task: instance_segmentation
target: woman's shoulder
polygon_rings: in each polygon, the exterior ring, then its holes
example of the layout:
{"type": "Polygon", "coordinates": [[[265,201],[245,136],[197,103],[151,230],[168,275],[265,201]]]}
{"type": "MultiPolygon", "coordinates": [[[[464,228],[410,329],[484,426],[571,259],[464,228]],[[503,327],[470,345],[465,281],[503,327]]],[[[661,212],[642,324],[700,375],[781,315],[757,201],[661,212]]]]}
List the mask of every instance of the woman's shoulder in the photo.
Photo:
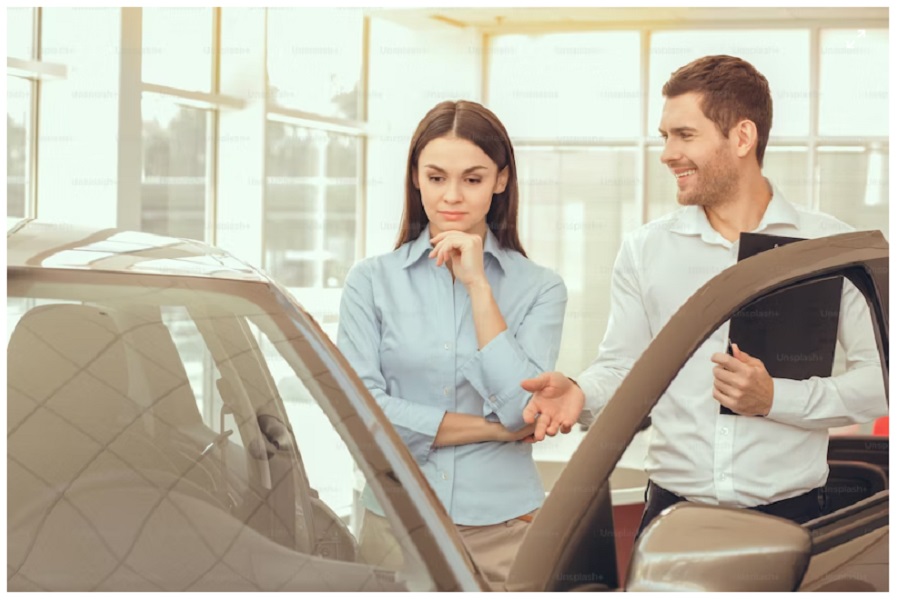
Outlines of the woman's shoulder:
{"type": "Polygon", "coordinates": [[[402,268],[406,263],[409,257],[409,247],[412,243],[407,243],[392,251],[366,257],[359,260],[352,266],[348,273],[348,280],[351,276],[358,277],[370,277],[374,274],[382,274],[402,268]]]}
{"type": "Polygon", "coordinates": [[[520,277],[524,276],[531,280],[538,280],[550,285],[564,284],[562,277],[553,269],[547,266],[541,264],[517,251],[506,249],[504,252],[504,261],[507,266],[507,270],[512,270],[512,273],[505,273],[509,276],[520,277]]]}

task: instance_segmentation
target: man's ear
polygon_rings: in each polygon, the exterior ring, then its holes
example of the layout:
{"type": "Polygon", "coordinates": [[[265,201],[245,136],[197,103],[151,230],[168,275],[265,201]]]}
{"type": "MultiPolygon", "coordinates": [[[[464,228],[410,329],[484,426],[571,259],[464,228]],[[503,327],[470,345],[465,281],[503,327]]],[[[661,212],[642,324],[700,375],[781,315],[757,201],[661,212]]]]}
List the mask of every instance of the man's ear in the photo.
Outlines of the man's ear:
{"type": "Polygon", "coordinates": [[[755,154],[756,147],[758,143],[758,135],[756,126],[754,122],[748,119],[741,120],[733,129],[735,149],[739,158],[744,158],[749,154],[755,154]]]}
{"type": "Polygon", "coordinates": [[[494,187],[493,193],[498,194],[504,192],[507,186],[509,177],[509,167],[507,166],[502,169],[498,174],[497,181],[494,187]]]}

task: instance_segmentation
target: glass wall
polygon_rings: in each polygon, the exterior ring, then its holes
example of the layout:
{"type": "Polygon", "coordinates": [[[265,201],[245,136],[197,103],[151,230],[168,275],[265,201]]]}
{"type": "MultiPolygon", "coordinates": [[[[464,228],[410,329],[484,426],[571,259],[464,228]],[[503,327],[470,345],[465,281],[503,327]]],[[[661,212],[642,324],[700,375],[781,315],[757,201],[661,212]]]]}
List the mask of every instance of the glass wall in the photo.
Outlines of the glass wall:
{"type": "Polygon", "coordinates": [[[657,129],[662,106],[661,88],[671,72],[702,54],[731,53],[753,62],[770,81],[776,111],[763,172],[794,204],[831,213],[858,228],[888,230],[888,27],[865,27],[833,18],[756,21],[621,22],[551,31],[532,24],[522,30],[413,24],[401,11],[351,9],[113,8],[13,8],[7,10],[7,215],[115,225],[216,243],[283,282],[333,336],[346,271],[361,257],[391,251],[399,227],[407,146],[418,119],[439,100],[464,98],[483,101],[498,114],[513,138],[520,164],[522,240],[531,258],[562,273],[571,292],[559,369],[577,373],[592,359],[605,330],[611,268],[623,234],[676,208],[674,181],[659,160],[662,148],[657,129]]]}
{"type": "Polygon", "coordinates": [[[590,32],[498,35],[490,39],[487,103],[503,119],[517,147],[522,180],[522,238],[531,257],[563,274],[570,291],[563,348],[557,368],[577,374],[593,360],[607,324],[610,273],[623,233],[677,209],[675,181],[660,160],[662,145],[657,129],[663,105],[662,87],[672,72],[700,56],[715,54],[737,55],[749,61],[767,77],[773,95],[774,119],[762,172],[796,205],[830,213],[859,229],[879,229],[888,236],[887,29],[832,29],[815,27],[667,29],[624,28],[590,32]]]}

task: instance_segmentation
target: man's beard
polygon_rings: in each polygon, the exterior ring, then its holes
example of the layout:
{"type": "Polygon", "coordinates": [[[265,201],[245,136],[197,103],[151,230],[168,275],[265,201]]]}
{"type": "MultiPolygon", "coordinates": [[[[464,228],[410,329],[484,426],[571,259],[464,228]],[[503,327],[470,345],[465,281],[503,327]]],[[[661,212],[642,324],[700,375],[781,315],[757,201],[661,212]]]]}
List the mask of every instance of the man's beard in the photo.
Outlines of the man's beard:
{"type": "Polygon", "coordinates": [[[712,159],[702,169],[698,169],[696,174],[697,180],[694,189],[683,192],[679,190],[677,194],[678,203],[684,206],[694,205],[704,207],[715,207],[726,203],[732,199],[737,189],[738,181],[738,173],[736,168],[729,164],[727,146],[723,144],[712,159]]]}

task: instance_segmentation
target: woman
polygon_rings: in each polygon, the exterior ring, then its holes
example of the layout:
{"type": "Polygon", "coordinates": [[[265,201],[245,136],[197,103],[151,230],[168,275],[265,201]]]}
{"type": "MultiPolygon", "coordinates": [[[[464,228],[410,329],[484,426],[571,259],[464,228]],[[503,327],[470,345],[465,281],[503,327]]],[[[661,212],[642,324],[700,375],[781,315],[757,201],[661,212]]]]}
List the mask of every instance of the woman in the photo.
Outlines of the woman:
{"type": "MultiPolygon", "coordinates": [[[[558,356],[567,293],[559,275],[528,260],[517,235],[518,190],[513,149],[505,129],[495,115],[479,104],[462,101],[439,103],[420,122],[411,141],[407,167],[406,200],[399,237],[394,252],[360,261],[347,276],[340,309],[338,346],[398,431],[463,537],[474,558],[490,581],[504,581],[533,514],[543,502],[544,491],[527,442],[535,426],[523,422],[522,411],[530,395],[519,386],[521,381],[553,368],[558,356]]],[[[369,490],[363,493],[366,508],[360,540],[363,557],[394,569],[403,561],[396,544],[384,546],[390,530],[369,490]]]]}

